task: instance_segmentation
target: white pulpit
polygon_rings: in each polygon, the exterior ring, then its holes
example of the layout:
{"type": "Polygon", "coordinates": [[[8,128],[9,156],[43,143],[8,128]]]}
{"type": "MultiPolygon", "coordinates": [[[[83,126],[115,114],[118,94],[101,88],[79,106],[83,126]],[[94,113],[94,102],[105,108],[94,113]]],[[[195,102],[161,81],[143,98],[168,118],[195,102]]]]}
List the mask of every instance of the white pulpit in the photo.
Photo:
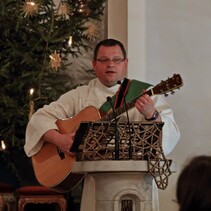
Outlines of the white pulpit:
{"type": "Polygon", "coordinates": [[[171,160],[166,159],[162,149],[162,128],[164,123],[160,122],[130,122],[130,124],[123,122],[116,123],[108,121],[100,121],[96,122],[82,122],[78,131],[79,137],[79,142],[75,141],[77,156],[77,162],[75,162],[72,169],[72,173],[81,174],[81,173],[86,175],[84,182],[81,204],[81,211],[158,211],[153,207],[156,202],[154,199],[154,185],[161,189],[165,189],[168,184],[168,178],[174,166],[171,160]]]}

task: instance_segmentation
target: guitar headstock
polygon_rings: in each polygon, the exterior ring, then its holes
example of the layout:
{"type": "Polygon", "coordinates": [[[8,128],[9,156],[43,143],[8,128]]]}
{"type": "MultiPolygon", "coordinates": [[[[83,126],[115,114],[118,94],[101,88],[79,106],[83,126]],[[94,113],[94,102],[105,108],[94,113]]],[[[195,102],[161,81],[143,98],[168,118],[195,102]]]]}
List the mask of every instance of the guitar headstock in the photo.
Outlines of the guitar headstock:
{"type": "Polygon", "coordinates": [[[172,77],[167,79],[168,80],[163,81],[163,80],[158,84],[154,87],[153,88],[153,94],[165,94],[163,95],[168,96],[167,92],[168,93],[174,94],[175,93],[174,90],[177,89],[178,89],[183,86],[183,81],[180,75],[178,74],[174,74],[172,77]]]}

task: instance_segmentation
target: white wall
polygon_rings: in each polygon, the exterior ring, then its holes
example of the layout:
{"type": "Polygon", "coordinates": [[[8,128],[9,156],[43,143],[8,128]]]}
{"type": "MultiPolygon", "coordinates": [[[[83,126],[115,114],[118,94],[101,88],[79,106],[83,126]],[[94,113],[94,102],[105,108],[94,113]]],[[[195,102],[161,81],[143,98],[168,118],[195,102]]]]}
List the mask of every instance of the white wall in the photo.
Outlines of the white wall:
{"type": "Polygon", "coordinates": [[[181,131],[181,138],[180,142],[170,157],[174,159],[178,164],[178,173],[171,178],[169,188],[165,191],[160,191],[162,210],[176,210],[172,199],[174,197],[176,180],[179,172],[188,158],[197,154],[211,154],[211,143],[210,139],[211,135],[210,125],[211,121],[210,105],[211,101],[211,96],[209,92],[211,89],[210,77],[211,77],[211,26],[210,22],[211,18],[211,1],[207,0],[198,1],[198,0],[163,0],[159,1],[147,1],[147,33],[148,37],[147,44],[147,52],[146,56],[147,60],[147,79],[155,81],[160,78],[170,75],[175,72],[180,73],[184,79],[184,87],[173,96],[168,99],[169,103],[173,106],[175,112],[175,116],[181,131]]]}
{"type": "MultiPolygon", "coordinates": [[[[210,90],[211,90],[211,11],[211,0],[159,0],[155,1],[149,0],[128,0],[128,53],[130,65],[129,68],[130,77],[135,77],[156,84],[174,73],[179,73],[182,77],[184,81],[184,86],[176,92],[174,96],[169,96],[167,100],[173,108],[175,117],[181,132],[181,138],[180,142],[175,149],[167,158],[172,159],[177,163],[177,172],[169,177],[169,184],[166,190],[160,190],[160,197],[161,211],[178,211],[177,204],[171,200],[175,200],[175,187],[178,175],[186,162],[190,157],[200,154],[207,154],[211,155],[211,114],[210,110],[211,98],[210,90]]],[[[118,29],[113,28],[112,36],[118,29]]]]}

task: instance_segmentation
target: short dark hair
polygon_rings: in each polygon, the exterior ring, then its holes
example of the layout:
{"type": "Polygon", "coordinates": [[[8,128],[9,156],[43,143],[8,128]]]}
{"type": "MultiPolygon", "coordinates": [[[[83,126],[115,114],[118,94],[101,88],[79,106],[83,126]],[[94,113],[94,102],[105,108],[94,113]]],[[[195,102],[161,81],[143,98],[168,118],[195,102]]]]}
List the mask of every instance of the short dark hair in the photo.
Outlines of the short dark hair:
{"type": "Polygon", "coordinates": [[[98,51],[101,46],[114,46],[118,45],[121,49],[125,60],[126,58],[126,51],[123,44],[119,41],[114,39],[106,39],[101,41],[96,45],[96,46],[94,50],[94,58],[96,61],[97,57],[98,51]]]}
{"type": "Polygon", "coordinates": [[[177,184],[176,194],[178,203],[180,207],[178,211],[210,211],[211,209],[211,156],[201,155],[202,156],[197,156],[193,158],[190,162],[182,171],[178,179],[177,184]]]}

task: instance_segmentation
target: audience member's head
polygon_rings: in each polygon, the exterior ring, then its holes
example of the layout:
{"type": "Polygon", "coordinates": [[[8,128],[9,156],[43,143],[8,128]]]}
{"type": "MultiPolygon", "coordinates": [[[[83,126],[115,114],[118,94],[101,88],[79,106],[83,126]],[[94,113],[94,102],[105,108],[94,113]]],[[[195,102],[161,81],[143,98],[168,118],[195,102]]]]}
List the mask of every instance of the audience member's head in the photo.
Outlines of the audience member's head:
{"type": "Polygon", "coordinates": [[[179,211],[211,211],[211,156],[198,156],[193,158],[189,164],[183,169],[178,179],[177,186],[176,194],[178,203],[180,208],[179,211]]]}

